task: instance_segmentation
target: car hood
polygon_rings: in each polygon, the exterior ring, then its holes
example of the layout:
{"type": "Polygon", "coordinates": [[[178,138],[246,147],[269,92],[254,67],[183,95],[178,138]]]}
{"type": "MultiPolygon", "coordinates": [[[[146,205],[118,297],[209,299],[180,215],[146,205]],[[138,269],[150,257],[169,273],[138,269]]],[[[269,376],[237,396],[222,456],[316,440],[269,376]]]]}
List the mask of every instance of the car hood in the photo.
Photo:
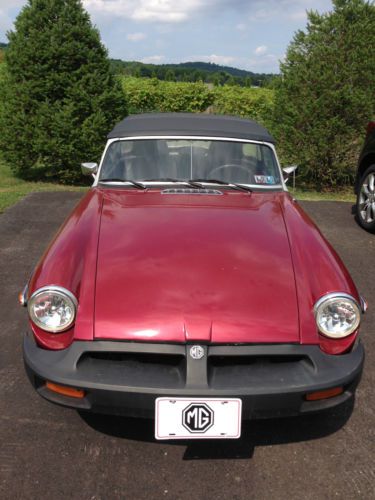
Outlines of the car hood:
{"type": "Polygon", "coordinates": [[[95,338],[172,342],[198,341],[220,343],[299,342],[299,336],[295,282],[288,239],[279,202],[276,195],[228,192],[220,196],[204,196],[163,195],[158,192],[119,192],[108,190],[104,196],[99,240],[95,300],[95,338]]]}

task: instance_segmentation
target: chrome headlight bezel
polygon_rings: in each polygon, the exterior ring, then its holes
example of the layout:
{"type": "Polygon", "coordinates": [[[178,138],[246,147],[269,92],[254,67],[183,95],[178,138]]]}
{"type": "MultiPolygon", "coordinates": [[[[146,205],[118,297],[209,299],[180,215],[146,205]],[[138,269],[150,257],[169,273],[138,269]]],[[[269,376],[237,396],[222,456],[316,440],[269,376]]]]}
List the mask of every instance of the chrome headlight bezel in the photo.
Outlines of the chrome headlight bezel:
{"type": "Polygon", "coordinates": [[[75,296],[68,290],[62,287],[54,285],[46,286],[38,289],[32,294],[27,303],[28,312],[30,319],[36,326],[44,331],[51,333],[61,333],[71,328],[74,324],[76,317],[78,302],[75,296]],[[60,326],[56,326],[52,327],[47,325],[40,321],[33,308],[36,299],[47,292],[65,301],[67,305],[71,308],[72,314],[69,321],[60,326]]]}
{"type": "Polygon", "coordinates": [[[314,305],[314,314],[317,328],[320,333],[326,337],[333,339],[342,339],[347,337],[357,331],[360,325],[361,317],[361,307],[357,300],[352,296],[346,293],[331,293],[321,297],[314,305]],[[351,305],[356,316],[356,318],[351,327],[339,332],[328,331],[321,323],[319,319],[324,307],[341,301],[345,301],[351,305]]]}

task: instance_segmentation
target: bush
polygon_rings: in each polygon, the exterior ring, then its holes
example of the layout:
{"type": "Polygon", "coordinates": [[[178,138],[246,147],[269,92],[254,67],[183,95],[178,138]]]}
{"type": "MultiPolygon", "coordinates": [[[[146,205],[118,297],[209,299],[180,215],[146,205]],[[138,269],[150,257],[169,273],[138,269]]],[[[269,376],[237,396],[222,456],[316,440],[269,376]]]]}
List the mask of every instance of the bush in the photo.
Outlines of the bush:
{"type": "Polygon", "coordinates": [[[9,46],[5,54],[6,70],[0,93],[0,147],[5,159],[12,167],[16,174],[25,179],[41,178],[68,183],[81,181],[80,161],[99,160],[107,133],[114,123],[126,115],[126,107],[123,92],[109,70],[109,62],[106,51],[101,43],[98,31],[92,27],[88,14],[84,10],[80,0],[32,0],[23,8],[15,23],[15,31],[8,34],[9,46]]]}
{"type": "Polygon", "coordinates": [[[130,113],[155,112],[210,112],[233,115],[253,119],[272,129],[273,105],[273,90],[268,89],[248,88],[233,86],[214,87],[201,83],[179,83],[162,81],[155,79],[128,77],[120,77],[128,104],[130,113]]]}
{"type": "Polygon", "coordinates": [[[214,108],[215,112],[222,114],[236,115],[245,118],[250,118],[262,124],[271,130],[273,125],[272,121],[274,108],[273,103],[274,92],[270,89],[254,88],[246,88],[235,86],[226,86],[220,87],[215,87],[214,94],[215,92],[214,108]]]}
{"type": "Polygon", "coordinates": [[[375,114],[375,6],[363,0],[333,0],[333,12],[321,15],[315,12],[309,12],[306,32],[298,31],[288,49],[285,61],[281,66],[282,77],[276,90],[275,103],[275,121],[278,137],[284,158],[300,165],[299,176],[303,183],[319,188],[334,188],[353,183],[358,155],[363,140],[365,125],[375,114]]]}
{"type": "Polygon", "coordinates": [[[214,98],[213,93],[208,86],[202,83],[179,83],[163,81],[155,79],[128,77],[121,77],[120,79],[128,105],[130,113],[159,112],[203,112],[212,104],[214,98]]]}

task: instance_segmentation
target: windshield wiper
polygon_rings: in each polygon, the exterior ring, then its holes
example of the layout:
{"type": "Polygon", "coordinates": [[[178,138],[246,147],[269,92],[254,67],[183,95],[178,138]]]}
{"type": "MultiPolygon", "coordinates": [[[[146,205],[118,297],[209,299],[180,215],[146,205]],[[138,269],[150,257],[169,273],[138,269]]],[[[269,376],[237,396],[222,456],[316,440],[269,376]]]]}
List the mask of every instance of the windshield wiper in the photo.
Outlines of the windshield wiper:
{"type": "Polygon", "coordinates": [[[204,187],[203,185],[204,183],[211,184],[217,184],[219,185],[231,187],[235,189],[235,190],[239,190],[247,192],[252,192],[253,190],[249,187],[236,183],[221,181],[223,180],[209,179],[190,179],[188,182],[200,187],[204,187]]]}
{"type": "Polygon", "coordinates": [[[142,183],[136,182],[132,180],[117,178],[107,178],[105,179],[101,179],[100,178],[99,183],[115,182],[128,183],[133,186],[139,189],[148,189],[142,183]]]}

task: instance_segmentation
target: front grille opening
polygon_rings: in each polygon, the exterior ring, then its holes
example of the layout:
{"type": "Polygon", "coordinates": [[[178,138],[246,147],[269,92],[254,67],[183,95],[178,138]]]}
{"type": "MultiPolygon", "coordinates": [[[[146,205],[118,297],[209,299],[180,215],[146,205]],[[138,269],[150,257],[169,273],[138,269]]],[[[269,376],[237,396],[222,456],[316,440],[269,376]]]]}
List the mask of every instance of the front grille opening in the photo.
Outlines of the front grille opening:
{"type": "Polygon", "coordinates": [[[82,355],[78,363],[78,369],[82,375],[92,376],[104,383],[119,385],[145,387],[164,387],[171,388],[184,386],[186,379],[186,364],[185,357],[180,355],[137,353],[111,352],[87,352],[82,355]]]}
{"type": "Polygon", "coordinates": [[[208,366],[208,377],[209,385],[213,387],[222,387],[231,388],[250,385],[263,384],[265,380],[270,384],[282,381],[284,377],[290,379],[291,375],[295,377],[296,382],[300,382],[306,371],[314,368],[310,359],[306,356],[270,355],[272,356],[213,356],[209,357],[208,366]]]}
{"type": "Polygon", "coordinates": [[[251,356],[244,356],[239,355],[235,356],[210,356],[210,361],[212,365],[217,366],[247,365],[264,364],[284,364],[302,361],[303,360],[310,360],[306,356],[290,355],[285,355],[251,356]]]}

